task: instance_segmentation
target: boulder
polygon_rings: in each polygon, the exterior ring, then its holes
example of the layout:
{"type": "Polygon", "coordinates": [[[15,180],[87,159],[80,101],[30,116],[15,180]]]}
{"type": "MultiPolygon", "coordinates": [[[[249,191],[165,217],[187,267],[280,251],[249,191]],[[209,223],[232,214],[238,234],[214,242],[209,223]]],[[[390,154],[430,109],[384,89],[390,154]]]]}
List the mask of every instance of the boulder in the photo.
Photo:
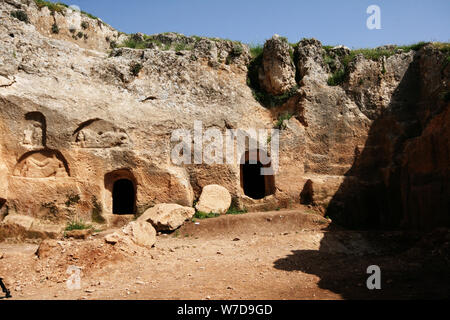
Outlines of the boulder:
{"type": "Polygon", "coordinates": [[[37,250],[35,254],[40,259],[44,259],[50,257],[55,249],[59,247],[58,241],[56,240],[45,240],[43,241],[42,241],[37,250]]]}
{"type": "Polygon", "coordinates": [[[267,41],[264,46],[263,59],[263,65],[259,72],[260,85],[267,92],[274,95],[280,95],[292,89],[296,85],[295,76],[295,66],[291,58],[290,51],[291,49],[289,44],[286,40],[279,37],[278,35],[274,35],[273,38],[267,41]]]}
{"type": "Polygon", "coordinates": [[[129,237],[134,243],[141,246],[152,247],[156,242],[156,230],[152,226],[152,225],[144,221],[136,221],[132,222],[122,229],[123,233],[129,237]]]}
{"type": "Polygon", "coordinates": [[[222,186],[216,185],[209,185],[204,187],[200,198],[198,203],[196,207],[197,210],[206,213],[212,213],[225,214],[231,206],[232,199],[230,194],[228,190],[222,186]]]}
{"type": "Polygon", "coordinates": [[[172,231],[177,229],[187,220],[192,218],[195,213],[195,209],[190,207],[184,207],[180,205],[176,204],[159,204],[154,207],[149,209],[140,217],[139,217],[138,221],[145,221],[151,223],[157,231],[172,231]]]}

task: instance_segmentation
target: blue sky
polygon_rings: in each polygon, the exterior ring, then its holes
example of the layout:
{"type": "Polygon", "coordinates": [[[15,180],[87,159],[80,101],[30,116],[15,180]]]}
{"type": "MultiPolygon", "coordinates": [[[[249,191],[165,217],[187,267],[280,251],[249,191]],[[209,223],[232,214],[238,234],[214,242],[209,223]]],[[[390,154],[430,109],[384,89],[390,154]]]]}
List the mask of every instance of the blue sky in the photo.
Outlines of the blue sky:
{"type": "Polygon", "coordinates": [[[289,41],[294,43],[305,37],[314,37],[328,45],[343,44],[351,48],[374,47],[385,44],[409,44],[421,41],[433,41],[450,42],[450,0],[431,0],[427,1],[411,0],[343,0],[337,1],[315,0],[308,1],[300,0],[141,0],[65,0],[67,4],[76,4],[84,11],[94,14],[117,29],[127,33],[141,32],[151,34],[171,31],[191,35],[226,38],[252,44],[262,43],[274,34],[278,34],[288,37],[289,41]],[[369,16],[366,12],[367,7],[374,4],[381,8],[382,30],[369,30],[366,26],[366,21],[369,16]]]}

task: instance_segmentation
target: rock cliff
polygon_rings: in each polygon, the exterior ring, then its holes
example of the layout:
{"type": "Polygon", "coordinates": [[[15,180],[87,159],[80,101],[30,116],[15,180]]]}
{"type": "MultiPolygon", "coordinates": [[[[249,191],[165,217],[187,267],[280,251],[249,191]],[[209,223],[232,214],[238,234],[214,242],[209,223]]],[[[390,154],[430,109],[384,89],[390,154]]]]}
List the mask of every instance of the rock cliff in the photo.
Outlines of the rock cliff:
{"type": "Polygon", "coordinates": [[[316,206],[336,221],[350,227],[431,229],[436,226],[450,226],[449,81],[448,44],[431,43],[412,48],[389,47],[374,49],[378,56],[354,52],[343,46],[328,48],[315,39],[305,39],[293,46],[278,35],[267,41],[261,53],[252,55],[250,47],[233,41],[185,36],[171,33],[158,35],[124,35],[96,18],[69,8],[50,8],[30,0],[2,0],[0,26],[0,220],[7,215],[24,215],[49,224],[64,224],[75,217],[112,224],[121,217],[115,214],[113,197],[131,196],[131,206],[126,213],[139,215],[156,204],[169,202],[191,207],[205,185],[216,184],[225,187],[232,195],[234,205],[252,210],[284,208],[301,202],[316,206]],[[263,179],[261,200],[247,197],[246,167],[238,164],[175,165],[171,160],[172,132],[178,129],[193,130],[194,121],[202,121],[204,129],[280,129],[279,171],[274,176],[263,179]],[[115,196],[118,181],[123,191],[115,196]]]}

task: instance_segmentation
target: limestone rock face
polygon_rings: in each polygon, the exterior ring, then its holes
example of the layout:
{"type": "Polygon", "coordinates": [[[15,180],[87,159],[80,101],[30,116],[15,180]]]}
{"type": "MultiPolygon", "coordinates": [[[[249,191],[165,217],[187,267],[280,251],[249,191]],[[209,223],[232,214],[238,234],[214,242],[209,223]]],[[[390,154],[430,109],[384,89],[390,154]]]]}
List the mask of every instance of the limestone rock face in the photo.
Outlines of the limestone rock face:
{"type": "Polygon", "coordinates": [[[209,185],[204,187],[198,203],[196,206],[196,210],[206,213],[212,213],[225,214],[231,206],[232,199],[230,194],[228,190],[222,186],[216,185],[209,185]]]}
{"type": "Polygon", "coordinates": [[[184,207],[177,204],[159,204],[154,207],[147,210],[143,215],[138,218],[138,221],[145,221],[152,224],[154,228],[158,231],[173,231],[177,229],[184,224],[185,221],[191,219],[195,213],[195,209],[190,207],[184,207]]]}
{"type": "MultiPolygon", "coordinates": [[[[162,203],[176,203],[189,208],[202,195],[198,211],[225,213],[230,204],[230,195],[239,205],[251,210],[285,208],[302,200],[327,209],[327,214],[335,221],[351,227],[392,227],[431,228],[435,226],[450,226],[448,214],[448,121],[449,64],[445,51],[434,43],[409,52],[398,50],[377,59],[363,56],[353,57],[346,47],[326,48],[316,39],[304,39],[296,46],[293,63],[291,46],[279,36],[269,40],[257,64],[252,62],[248,46],[227,40],[192,37],[171,33],[156,35],[125,35],[96,19],[72,12],[54,13],[27,0],[9,0],[0,2],[0,219],[5,217],[24,216],[34,219],[30,232],[62,228],[77,216],[87,222],[104,221],[106,228],[118,226],[117,221],[131,218],[117,215],[115,204],[127,204],[122,213],[140,215],[147,209],[162,203]],[[266,198],[257,200],[248,197],[244,188],[245,168],[239,164],[174,164],[171,153],[179,141],[172,141],[172,134],[179,130],[193,131],[194,121],[201,121],[204,129],[215,129],[223,133],[228,129],[271,129],[286,114],[292,117],[281,124],[278,172],[264,183],[266,198]],[[143,49],[114,47],[130,36],[141,42],[143,49]],[[335,87],[328,84],[330,76],[345,67],[345,78],[335,87]],[[228,190],[208,197],[201,192],[214,183],[228,190]],[[257,94],[256,89],[265,91],[264,97],[277,100],[269,110],[257,94]],[[28,15],[29,22],[21,21],[10,14],[20,9],[28,15]],[[249,74],[259,88],[248,87],[249,74]],[[60,33],[51,32],[56,21],[60,33]]],[[[171,230],[183,222],[168,215],[164,224],[171,230]]],[[[12,230],[26,229],[15,224],[1,224],[12,230]]],[[[131,241],[128,236],[121,234],[123,241],[131,241]]],[[[236,158],[244,159],[244,154],[236,154],[236,158]]]]}
{"type": "Polygon", "coordinates": [[[156,242],[156,230],[152,226],[152,225],[144,221],[135,221],[132,222],[122,229],[123,233],[127,236],[136,244],[142,246],[148,247],[152,247],[156,242]]]}
{"type": "Polygon", "coordinates": [[[350,64],[350,70],[349,80],[346,86],[347,91],[358,105],[361,111],[369,118],[373,120],[379,117],[383,111],[387,108],[391,102],[394,92],[398,87],[401,81],[404,77],[414,59],[414,52],[404,53],[385,58],[380,61],[374,61],[365,59],[362,55],[357,56],[355,61],[350,64]]]}
{"type": "MultiPolygon", "coordinates": [[[[369,85],[371,91],[363,93],[364,97],[373,96],[378,103],[370,108],[360,108],[367,116],[374,119],[371,123],[368,137],[363,145],[356,150],[355,161],[347,176],[337,190],[328,207],[328,214],[338,223],[353,227],[377,228],[384,227],[405,227],[427,230],[439,225],[448,225],[450,221],[448,213],[448,201],[442,201],[440,197],[448,199],[449,187],[448,126],[443,125],[448,121],[449,103],[444,99],[445,92],[449,92],[449,78],[450,66],[444,63],[447,55],[430,45],[415,53],[400,53],[387,59],[385,63],[386,72],[381,73],[378,68],[373,68],[372,72],[379,72],[383,75],[377,77],[379,86],[369,85]],[[380,89],[386,90],[381,94],[380,89]]],[[[362,100],[360,105],[371,106],[362,100]]],[[[355,75],[350,73],[350,80],[355,75]]],[[[348,90],[356,90],[355,86],[348,90]]]]}
{"type": "Polygon", "coordinates": [[[296,85],[295,78],[295,67],[290,55],[290,47],[288,42],[275,35],[274,37],[266,42],[264,46],[263,63],[259,73],[260,83],[261,86],[265,91],[274,95],[280,95],[290,90],[296,85]]]}
{"type": "Polygon", "coordinates": [[[297,65],[298,70],[301,77],[320,82],[326,82],[328,78],[327,71],[328,71],[323,58],[324,50],[322,44],[319,40],[313,39],[302,39],[296,48],[296,54],[298,58],[297,65]]]}

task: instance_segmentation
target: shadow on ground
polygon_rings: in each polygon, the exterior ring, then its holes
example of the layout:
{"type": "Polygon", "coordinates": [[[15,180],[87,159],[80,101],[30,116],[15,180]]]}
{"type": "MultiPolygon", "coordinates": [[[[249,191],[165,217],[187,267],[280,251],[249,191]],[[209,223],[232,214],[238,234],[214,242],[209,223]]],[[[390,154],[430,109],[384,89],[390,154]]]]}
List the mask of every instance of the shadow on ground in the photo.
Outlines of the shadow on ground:
{"type": "Polygon", "coordinates": [[[369,232],[329,231],[324,234],[319,250],[293,250],[291,254],[274,262],[274,268],[290,272],[301,272],[318,276],[320,278],[318,286],[323,289],[329,290],[340,295],[345,299],[448,299],[450,295],[450,275],[448,271],[450,267],[450,260],[448,240],[450,236],[450,231],[445,230],[424,236],[416,233],[390,232],[369,232]],[[381,290],[368,290],[366,282],[370,276],[367,272],[367,268],[372,265],[378,265],[381,269],[381,290]],[[447,241],[446,246],[441,245],[447,241]]]}

